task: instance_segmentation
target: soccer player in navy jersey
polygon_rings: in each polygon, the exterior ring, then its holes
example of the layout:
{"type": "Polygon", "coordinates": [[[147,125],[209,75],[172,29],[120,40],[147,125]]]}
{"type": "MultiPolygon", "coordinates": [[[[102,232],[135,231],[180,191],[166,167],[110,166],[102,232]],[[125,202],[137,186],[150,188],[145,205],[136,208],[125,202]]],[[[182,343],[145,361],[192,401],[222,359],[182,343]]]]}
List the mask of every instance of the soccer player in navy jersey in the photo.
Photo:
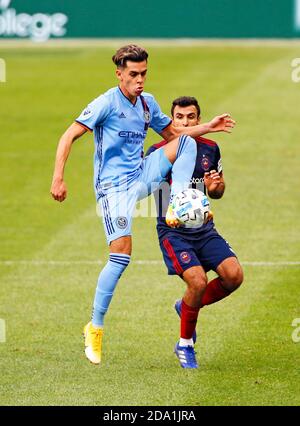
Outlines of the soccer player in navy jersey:
{"type": "MultiPolygon", "coordinates": [[[[166,224],[165,218],[168,205],[172,178],[169,173],[166,180],[155,193],[155,197],[158,210],[157,229],[161,249],[169,275],[178,275],[186,282],[187,286],[183,299],[175,302],[175,309],[181,318],[180,339],[176,344],[175,351],[180,363],[183,368],[198,368],[194,347],[196,339],[196,325],[199,311],[202,307],[216,302],[226,297],[239,287],[243,280],[243,272],[235,254],[227,241],[220,236],[215,227],[212,217],[203,226],[196,228],[187,228],[183,226],[171,228],[166,224]],[[213,270],[219,275],[208,283],[206,274],[209,270],[213,270]]],[[[208,194],[210,198],[218,199],[222,197],[225,189],[225,185],[220,152],[218,145],[213,141],[200,136],[195,138],[197,145],[197,152],[196,163],[190,183],[191,188],[196,188],[208,194]]],[[[200,108],[196,99],[192,97],[181,97],[173,101],[171,112],[174,127],[192,127],[200,124],[200,108]]],[[[157,149],[161,149],[167,142],[163,141],[150,147],[146,155],[152,155],[157,149]]]]}
{"type": "MultiPolygon", "coordinates": [[[[52,197],[59,202],[65,201],[67,190],[64,180],[64,168],[73,142],[88,131],[93,132],[95,144],[94,167],[94,183],[96,198],[102,218],[110,253],[109,260],[99,275],[94,301],[91,321],[84,327],[85,345],[85,354],[92,363],[99,364],[101,360],[101,353],[104,318],[113,295],[115,287],[130,261],[132,245],[131,238],[132,217],[136,202],[151,193],[171,171],[173,183],[171,197],[182,189],[182,185],[188,186],[196,160],[196,144],[193,138],[206,133],[220,131],[230,132],[236,123],[226,114],[216,117],[208,123],[190,128],[174,127],[169,117],[162,113],[159,106],[152,95],[143,91],[146,78],[148,53],[142,48],[136,45],[128,45],[119,49],[112,58],[117,68],[116,75],[120,85],[109,90],[92,101],[62,136],[58,145],[51,191],[52,197]],[[146,159],[143,158],[143,145],[149,126],[169,142],[163,148],[158,150],[146,159]]],[[[172,211],[170,210],[170,219],[172,224],[172,211]]]]}

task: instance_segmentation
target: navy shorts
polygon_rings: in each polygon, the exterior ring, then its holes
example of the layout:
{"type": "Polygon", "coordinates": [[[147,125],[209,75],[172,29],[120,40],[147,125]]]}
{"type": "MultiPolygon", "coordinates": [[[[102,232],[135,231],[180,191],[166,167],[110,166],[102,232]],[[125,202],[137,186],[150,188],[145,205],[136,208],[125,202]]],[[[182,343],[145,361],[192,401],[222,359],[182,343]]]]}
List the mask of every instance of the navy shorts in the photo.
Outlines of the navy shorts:
{"type": "Polygon", "coordinates": [[[194,266],[202,266],[206,272],[213,270],[215,271],[222,261],[230,257],[236,257],[234,252],[226,240],[220,236],[217,232],[211,233],[210,231],[207,236],[205,234],[200,236],[199,240],[189,240],[180,235],[170,232],[160,240],[160,246],[169,275],[177,275],[181,276],[184,271],[194,266]]]}

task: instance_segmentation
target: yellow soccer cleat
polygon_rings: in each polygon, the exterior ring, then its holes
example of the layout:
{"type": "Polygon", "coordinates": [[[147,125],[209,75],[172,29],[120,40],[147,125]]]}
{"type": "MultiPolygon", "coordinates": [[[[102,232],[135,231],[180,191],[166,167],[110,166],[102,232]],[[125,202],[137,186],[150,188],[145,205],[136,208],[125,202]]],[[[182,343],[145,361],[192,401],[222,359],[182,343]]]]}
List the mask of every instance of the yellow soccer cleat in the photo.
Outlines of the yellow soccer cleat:
{"type": "Polygon", "coordinates": [[[90,321],[84,328],[84,332],[83,332],[85,339],[85,353],[90,362],[94,364],[100,364],[101,360],[101,354],[102,342],[103,330],[102,328],[94,327],[90,321]]]}
{"type": "Polygon", "coordinates": [[[172,228],[176,228],[180,226],[180,222],[179,221],[175,216],[172,206],[172,204],[169,204],[168,209],[166,213],[166,224],[172,228]]]}

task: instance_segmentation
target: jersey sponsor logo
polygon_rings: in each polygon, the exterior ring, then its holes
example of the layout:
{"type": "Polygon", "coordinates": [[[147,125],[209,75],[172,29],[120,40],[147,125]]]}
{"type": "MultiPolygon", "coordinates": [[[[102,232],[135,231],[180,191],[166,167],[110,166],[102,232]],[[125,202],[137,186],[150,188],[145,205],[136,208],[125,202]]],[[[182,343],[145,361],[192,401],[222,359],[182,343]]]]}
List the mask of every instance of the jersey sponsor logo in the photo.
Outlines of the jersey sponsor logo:
{"type": "Polygon", "coordinates": [[[119,116],[120,120],[122,118],[126,118],[125,114],[122,112],[119,116]]]}
{"type": "Polygon", "coordinates": [[[204,183],[204,178],[197,178],[193,177],[190,181],[191,184],[195,184],[204,183]]]}
{"type": "Polygon", "coordinates": [[[151,119],[150,112],[148,111],[144,111],[144,119],[147,124],[151,123],[150,122],[150,117],[151,119]]]}
{"type": "Polygon", "coordinates": [[[146,136],[146,132],[125,131],[124,131],[120,131],[119,134],[120,137],[125,139],[126,144],[127,143],[139,145],[139,144],[143,144],[144,140],[146,136]]]}
{"type": "Polygon", "coordinates": [[[120,137],[129,138],[145,138],[146,136],[146,132],[142,132],[128,131],[120,131],[119,134],[120,137]]]}
{"type": "Polygon", "coordinates": [[[124,216],[119,216],[116,220],[116,224],[119,229],[125,229],[127,226],[128,225],[128,221],[126,217],[124,216]]]}
{"type": "Polygon", "coordinates": [[[190,263],[191,259],[191,255],[187,252],[185,251],[180,253],[180,258],[182,262],[186,264],[190,263]]]}
{"type": "Polygon", "coordinates": [[[209,160],[207,156],[203,155],[203,157],[201,163],[202,167],[205,171],[209,170],[210,164],[209,160]]]}

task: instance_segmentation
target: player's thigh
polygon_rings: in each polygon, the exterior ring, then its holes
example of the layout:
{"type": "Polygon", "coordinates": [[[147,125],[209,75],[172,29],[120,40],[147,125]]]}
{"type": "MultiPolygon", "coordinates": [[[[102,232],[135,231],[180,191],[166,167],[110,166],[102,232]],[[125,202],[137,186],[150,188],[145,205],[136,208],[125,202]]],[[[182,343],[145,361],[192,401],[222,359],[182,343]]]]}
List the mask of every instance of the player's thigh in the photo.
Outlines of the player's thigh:
{"type": "Polygon", "coordinates": [[[161,148],[165,151],[164,152],[165,155],[172,164],[175,162],[177,156],[177,152],[179,143],[179,137],[176,137],[175,139],[169,142],[163,147],[161,148]]]}
{"type": "Polygon", "coordinates": [[[207,283],[207,277],[204,269],[202,266],[198,265],[199,266],[193,266],[187,269],[183,272],[182,277],[186,283],[190,288],[202,289],[206,287],[207,283]]]}
{"type": "Polygon", "coordinates": [[[197,254],[205,270],[206,271],[213,270],[217,272],[218,267],[225,259],[232,258],[236,259],[236,255],[231,247],[227,241],[216,232],[206,236],[202,236],[200,242],[199,247],[197,254]]]}
{"type": "Polygon", "coordinates": [[[175,233],[170,232],[164,237],[160,239],[160,247],[163,255],[164,261],[167,267],[169,275],[178,275],[182,277],[184,272],[189,269],[195,266],[202,266],[197,256],[194,248],[193,243],[179,236],[175,233]]]}
{"type": "Polygon", "coordinates": [[[101,216],[107,240],[109,245],[114,241],[122,237],[129,236],[131,235],[131,231],[133,214],[137,199],[137,190],[133,185],[131,188],[119,191],[114,190],[103,192],[98,202],[98,206],[97,211],[99,216],[101,216]]]}

